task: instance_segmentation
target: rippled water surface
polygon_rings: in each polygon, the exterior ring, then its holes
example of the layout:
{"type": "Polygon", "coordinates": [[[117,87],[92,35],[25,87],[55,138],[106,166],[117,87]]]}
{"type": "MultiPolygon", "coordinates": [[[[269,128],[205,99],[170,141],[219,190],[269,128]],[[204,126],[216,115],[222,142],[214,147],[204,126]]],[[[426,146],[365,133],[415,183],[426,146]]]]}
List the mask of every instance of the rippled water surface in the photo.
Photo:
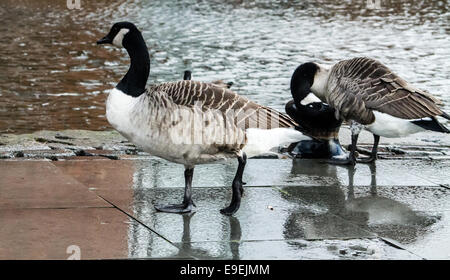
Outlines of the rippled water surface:
{"type": "Polygon", "coordinates": [[[193,70],[195,80],[208,81],[222,79],[234,82],[234,90],[260,103],[281,110],[290,98],[289,85],[290,76],[298,64],[312,60],[327,64],[357,56],[367,56],[379,59],[407,80],[420,87],[429,91],[444,101],[446,111],[450,112],[450,22],[449,1],[379,1],[380,9],[371,9],[366,0],[336,1],[329,0],[313,1],[282,1],[276,4],[269,0],[251,1],[106,1],[81,1],[81,9],[68,10],[65,0],[2,0],[0,6],[0,132],[24,133],[42,129],[85,129],[102,130],[109,127],[105,118],[105,100],[107,91],[117,83],[128,69],[128,58],[125,51],[112,47],[97,46],[94,42],[108,32],[112,22],[123,20],[133,21],[142,30],[151,54],[151,71],[149,83],[180,80],[185,69],[193,70]]]}

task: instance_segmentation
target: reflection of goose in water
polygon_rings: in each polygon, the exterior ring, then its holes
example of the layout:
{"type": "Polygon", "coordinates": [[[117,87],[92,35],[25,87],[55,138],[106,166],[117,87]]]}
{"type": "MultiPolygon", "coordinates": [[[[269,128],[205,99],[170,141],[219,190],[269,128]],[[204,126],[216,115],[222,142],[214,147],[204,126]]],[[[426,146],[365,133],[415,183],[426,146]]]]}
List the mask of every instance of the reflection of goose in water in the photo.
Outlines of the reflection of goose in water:
{"type": "MultiPolygon", "coordinates": [[[[308,239],[340,237],[350,235],[347,237],[358,237],[352,235],[356,225],[366,230],[403,242],[413,242],[433,225],[439,217],[432,216],[413,211],[408,205],[390,198],[384,197],[377,194],[376,175],[376,164],[370,164],[371,174],[370,195],[359,197],[355,195],[353,180],[355,173],[355,167],[348,167],[349,184],[345,187],[340,183],[334,185],[307,187],[290,186],[283,189],[288,195],[282,194],[286,200],[300,202],[302,206],[291,213],[285,224],[285,238],[303,238],[308,239]],[[347,196],[343,189],[348,188],[347,196]],[[344,223],[345,219],[350,223],[344,223]]],[[[315,166],[313,160],[309,164],[310,170],[302,168],[292,168],[296,175],[310,175],[310,171],[325,165],[319,163],[315,166]]],[[[341,166],[336,169],[327,169],[320,174],[327,176],[328,180],[334,176],[334,180],[338,183],[337,172],[341,166]]]]}
{"type": "MultiPolygon", "coordinates": [[[[223,237],[220,242],[225,241],[229,239],[229,247],[225,246],[221,246],[213,249],[220,249],[219,255],[217,252],[211,252],[206,248],[199,248],[196,243],[192,243],[191,234],[191,220],[196,212],[181,215],[182,223],[182,228],[178,228],[171,225],[174,231],[178,231],[182,230],[181,240],[172,240],[178,248],[178,252],[172,255],[164,256],[164,258],[172,259],[187,258],[210,259],[226,259],[230,258],[234,260],[240,259],[240,254],[239,250],[242,232],[239,220],[231,216],[229,217],[229,230],[222,228],[223,237]],[[229,237],[227,236],[229,232],[229,237]]],[[[129,255],[132,258],[153,257],[154,255],[158,256],[159,251],[165,251],[169,245],[155,234],[151,234],[147,228],[143,227],[136,223],[131,223],[129,229],[128,239],[129,255]]],[[[153,224],[158,223],[153,219],[157,219],[157,215],[150,214],[152,218],[146,220],[153,221],[153,224]]],[[[139,217],[139,210],[135,209],[135,216],[139,217]]]]}
{"type": "Polygon", "coordinates": [[[408,205],[390,198],[384,197],[377,194],[376,171],[376,163],[369,164],[371,174],[370,195],[361,197],[355,196],[353,181],[355,170],[354,168],[349,168],[349,182],[347,198],[345,206],[348,213],[363,213],[366,217],[367,221],[366,223],[370,230],[376,232],[380,235],[395,238],[399,241],[410,242],[415,240],[426,231],[428,227],[435,223],[439,217],[433,216],[426,216],[422,213],[413,211],[408,205]]]}
{"type": "Polygon", "coordinates": [[[197,257],[207,258],[211,258],[208,254],[207,250],[197,248],[193,248],[191,242],[191,233],[190,226],[191,218],[196,214],[194,213],[189,213],[182,215],[183,223],[183,232],[181,240],[181,246],[179,252],[174,256],[170,258],[179,257],[183,257],[191,255],[192,256],[197,257]]]}
{"type": "Polygon", "coordinates": [[[335,165],[323,164],[316,161],[318,160],[308,159],[294,159],[292,164],[291,173],[290,177],[297,177],[301,176],[303,177],[308,176],[307,181],[309,182],[313,181],[313,185],[329,185],[334,184],[336,185],[340,184],[337,174],[337,166],[335,165]]]}
{"type": "MultiPolygon", "coordinates": [[[[167,222],[167,216],[158,215],[153,209],[152,204],[155,195],[154,191],[158,189],[153,187],[148,188],[148,186],[158,186],[161,177],[166,177],[165,168],[161,168],[161,163],[153,165],[150,171],[147,165],[143,164],[138,164],[135,169],[134,178],[133,195],[130,207],[133,212],[133,216],[144,222],[149,227],[154,228],[169,227],[171,232],[178,232],[182,235],[171,241],[176,243],[179,249],[177,253],[166,257],[169,258],[180,258],[221,259],[226,258],[239,259],[239,249],[242,232],[239,221],[237,218],[231,216],[223,217],[223,221],[214,225],[218,227],[219,236],[217,240],[225,240],[229,239],[229,247],[225,246],[220,246],[220,252],[211,252],[206,248],[200,248],[191,242],[191,237],[194,229],[191,222],[194,217],[194,213],[189,213],[173,217],[181,219],[174,222],[167,222]],[[182,220],[182,224],[178,222],[182,220]],[[227,225],[229,220],[229,228],[227,225]]],[[[149,233],[148,229],[136,223],[131,223],[129,229],[128,239],[129,247],[129,254],[131,258],[153,257],[159,255],[161,251],[166,251],[168,244],[160,239],[157,235],[149,233]]],[[[224,170],[233,169],[231,164],[220,165],[224,170]]],[[[233,178],[224,178],[223,186],[233,178]]]]}
{"type": "Polygon", "coordinates": [[[240,256],[239,249],[242,232],[239,220],[235,217],[231,216],[229,217],[230,221],[230,249],[233,261],[234,260],[239,260],[240,256]]]}
{"type": "MultiPolygon", "coordinates": [[[[183,221],[183,232],[181,242],[181,247],[179,252],[175,255],[168,258],[180,257],[193,256],[194,258],[209,259],[223,259],[223,256],[229,256],[231,252],[232,259],[239,259],[239,249],[241,237],[242,234],[240,224],[238,219],[234,217],[230,216],[229,218],[230,228],[229,244],[230,244],[229,252],[227,252],[225,247],[220,247],[226,250],[221,253],[219,257],[212,255],[208,250],[199,248],[192,246],[191,239],[191,219],[195,213],[182,215],[183,221]]],[[[223,231],[225,234],[226,230],[223,231]]]]}

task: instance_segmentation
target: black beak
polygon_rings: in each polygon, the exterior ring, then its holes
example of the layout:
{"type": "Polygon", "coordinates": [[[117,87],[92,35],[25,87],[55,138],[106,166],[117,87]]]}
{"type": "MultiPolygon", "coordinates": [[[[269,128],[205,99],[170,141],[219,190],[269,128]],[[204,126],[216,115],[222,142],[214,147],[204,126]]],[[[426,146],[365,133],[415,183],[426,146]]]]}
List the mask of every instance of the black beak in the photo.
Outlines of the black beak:
{"type": "Polygon", "coordinates": [[[97,43],[98,45],[103,44],[108,44],[106,43],[112,44],[112,40],[107,36],[106,36],[101,39],[97,41],[97,43]]]}

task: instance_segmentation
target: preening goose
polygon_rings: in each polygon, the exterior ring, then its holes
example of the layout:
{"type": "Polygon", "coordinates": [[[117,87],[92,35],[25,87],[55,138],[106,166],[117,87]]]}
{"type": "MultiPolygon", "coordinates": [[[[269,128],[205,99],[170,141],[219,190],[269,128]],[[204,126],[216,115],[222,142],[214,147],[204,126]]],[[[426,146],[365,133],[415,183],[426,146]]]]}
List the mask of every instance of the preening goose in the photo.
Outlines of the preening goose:
{"type": "Polygon", "coordinates": [[[151,154],[185,166],[185,190],[182,204],[155,206],[158,211],[177,213],[183,213],[191,211],[194,205],[191,194],[192,178],[195,165],[231,158],[237,158],[239,164],[232,185],[232,199],[229,206],[221,210],[222,214],[231,215],[239,209],[243,189],[242,178],[247,158],[265,152],[281,144],[293,142],[303,138],[303,134],[292,128],[297,124],[287,116],[272,109],[257,104],[227,89],[213,84],[187,80],[153,85],[146,88],[146,84],[150,70],[149,52],[140,31],[131,22],[121,22],[113,25],[108,34],[96,43],[101,44],[110,43],[126,49],[131,59],[130,69],[118,84],[109,94],[106,106],[106,115],[110,124],[130,141],[151,154]]]}
{"type": "Polygon", "coordinates": [[[377,149],[380,136],[387,137],[400,137],[426,130],[449,133],[448,129],[435,119],[438,115],[450,120],[450,117],[438,107],[443,104],[430,94],[413,86],[395,74],[387,67],[376,60],[364,57],[360,57],[338,62],[329,69],[316,63],[311,62],[300,65],[295,71],[292,80],[295,90],[293,94],[300,100],[312,91],[315,95],[335,109],[336,119],[349,121],[352,135],[352,146],[349,157],[344,160],[335,160],[334,163],[355,164],[356,160],[355,153],[358,136],[363,127],[374,134],[374,144],[370,157],[362,162],[370,162],[375,160],[377,155],[377,149]]]}
{"type": "Polygon", "coordinates": [[[314,94],[310,93],[304,96],[300,96],[296,94],[297,91],[294,79],[291,79],[291,92],[293,99],[285,105],[285,110],[288,115],[298,123],[297,129],[306,135],[313,137],[309,140],[303,140],[298,143],[292,144],[289,148],[290,153],[303,158],[338,158],[346,156],[339,142],[338,135],[342,120],[335,118],[335,110],[328,105],[320,101],[314,94]]]}
{"type": "Polygon", "coordinates": [[[290,100],[286,105],[285,109],[287,114],[299,124],[296,128],[304,134],[311,137],[292,144],[287,149],[288,153],[298,158],[330,159],[346,157],[346,155],[339,141],[338,135],[341,121],[336,121],[334,114],[334,110],[327,105],[321,102],[316,102],[300,107],[296,105],[294,100],[290,100]]]}

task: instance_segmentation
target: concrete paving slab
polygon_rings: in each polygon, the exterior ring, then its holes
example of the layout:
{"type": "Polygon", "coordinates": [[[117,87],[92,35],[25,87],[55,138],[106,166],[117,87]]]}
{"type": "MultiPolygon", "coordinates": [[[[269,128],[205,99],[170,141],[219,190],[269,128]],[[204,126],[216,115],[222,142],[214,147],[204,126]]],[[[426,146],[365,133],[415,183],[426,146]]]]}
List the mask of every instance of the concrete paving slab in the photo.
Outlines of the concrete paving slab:
{"type": "Polygon", "coordinates": [[[96,190],[100,195],[173,242],[203,242],[227,240],[235,232],[240,232],[242,240],[326,239],[333,238],[351,238],[374,237],[375,235],[359,228],[334,215],[323,215],[321,211],[314,203],[306,204],[300,200],[294,200],[290,201],[283,198],[283,194],[277,188],[265,188],[253,187],[245,189],[245,195],[242,201],[240,210],[231,218],[221,215],[219,210],[229,204],[231,192],[229,188],[194,188],[193,199],[197,206],[195,213],[188,219],[181,215],[155,212],[154,203],[178,203],[182,199],[183,189],[179,188],[134,189],[132,203],[128,204],[129,199],[123,197],[128,194],[126,190],[122,192],[111,192],[107,190],[96,190]],[[182,241],[186,231],[190,232],[188,241],[182,241]],[[234,221],[229,219],[238,219],[234,221]]]}
{"type": "MultiPolygon", "coordinates": [[[[154,212],[153,203],[175,203],[181,200],[183,189],[172,186],[183,185],[182,166],[159,160],[144,160],[55,162],[57,166],[116,205],[170,240],[191,248],[192,242],[222,242],[237,232],[241,232],[241,241],[264,240],[268,241],[304,239],[308,240],[334,238],[346,239],[351,238],[373,237],[377,234],[393,239],[406,245],[411,244],[434,232],[435,225],[439,223],[442,213],[448,206],[448,191],[425,179],[414,175],[396,176],[395,171],[402,166],[402,161],[379,161],[376,166],[360,165],[354,169],[327,165],[314,160],[286,160],[254,159],[249,161],[249,167],[246,171],[246,195],[240,210],[236,215],[240,228],[232,227],[231,221],[217,212],[229,202],[230,189],[226,187],[206,188],[200,184],[203,179],[216,185],[230,184],[234,175],[235,163],[229,163],[206,165],[197,167],[196,172],[198,187],[194,188],[194,199],[197,205],[197,211],[188,222],[184,216],[154,212]],[[267,181],[273,184],[280,183],[278,187],[248,187],[256,185],[264,186],[267,181]],[[219,182],[211,178],[222,178],[219,182]],[[416,186],[407,186],[413,182],[416,186]],[[275,210],[268,210],[270,205],[275,210]],[[251,166],[252,160],[256,166],[251,166]],[[89,173],[94,176],[84,176],[89,173]],[[263,172],[257,172],[262,168],[263,172]],[[157,186],[168,186],[163,188],[157,186]]],[[[195,252],[208,255],[208,251],[195,252]]],[[[401,174],[407,174],[407,170],[403,170],[401,174]]]]}
{"type": "MultiPolygon", "coordinates": [[[[314,201],[319,205],[328,209],[332,213],[340,216],[348,222],[356,225],[363,229],[383,237],[388,237],[401,243],[403,247],[408,249],[420,256],[428,258],[450,259],[450,247],[445,245],[443,240],[448,240],[450,231],[449,218],[450,193],[448,189],[437,187],[416,186],[408,187],[389,186],[385,187],[377,187],[359,186],[352,189],[347,187],[286,187],[282,189],[292,196],[305,201],[314,201]]],[[[320,223],[319,219],[315,218],[313,222],[320,223]]]]}
{"type": "MultiPolygon", "coordinates": [[[[320,160],[293,159],[291,165],[292,167],[290,173],[289,185],[310,185],[314,186],[335,185],[347,185],[352,184],[355,186],[366,186],[371,185],[374,181],[377,185],[384,186],[390,185],[405,186],[424,186],[437,185],[432,182],[411,174],[407,176],[399,172],[391,164],[395,163],[399,164],[400,161],[378,161],[372,164],[358,164],[354,167],[329,165],[324,163],[320,160]]],[[[272,164],[272,169],[276,171],[278,167],[272,164]]],[[[287,161],[285,164],[289,164],[287,161]]],[[[275,163],[279,165],[280,163],[275,163]]]]}
{"type": "MultiPolygon", "coordinates": [[[[182,197],[184,181],[183,166],[150,157],[122,160],[97,159],[91,158],[51,162],[45,161],[14,160],[0,161],[0,188],[10,195],[15,193],[8,188],[15,188],[21,196],[16,195],[16,205],[7,211],[24,211],[33,209],[16,209],[21,207],[62,208],[77,208],[73,209],[38,209],[38,211],[92,209],[79,207],[117,207],[135,218],[128,225],[127,237],[128,258],[232,258],[238,256],[245,259],[260,258],[292,259],[303,258],[340,258],[416,258],[420,256],[446,259],[450,254],[450,249],[442,245],[449,236],[450,189],[439,186],[446,174],[446,161],[419,162],[414,160],[380,160],[374,165],[358,165],[354,168],[327,165],[315,160],[265,159],[249,159],[244,176],[245,192],[240,211],[233,217],[226,217],[218,213],[220,209],[228,205],[231,197],[230,187],[237,165],[232,161],[200,166],[195,169],[193,198],[197,205],[195,214],[179,215],[155,212],[153,203],[179,203],[182,197]],[[353,251],[344,246],[345,242],[357,240],[361,246],[369,246],[378,236],[392,239],[411,252],[396,249],[382,242],[383,246],[395,250],[377,254],[353,251]],[[335,241],[343,245],[334,251],[326,246],[335,241]],[[152,230],[171,242],[158,237],[152,230]],[[296,242],[304,245],[293,246],[296,242]],[[26,182],[17,179],[26,178],[26,182]]],[[[51,227],[51,222],[64,225],[64,221],[48,221],[33,213],[34,222],[29,224],[37,229],[39,238],[46,239],[41,224],[51,227]]],[[[84,220],[71,217],[73,227],[84,228],[84,220]]],[[[16,227],[27,230],[28,222],[22,215],[17,215],[25,222],[16,227]]],[[[126,217],[121,211],[111,208],[97,208],[114,210],[126,217]]],[[[24,236],[20,236],[14,241],[18,243],[24,236]]],[[[69,235],[59,229],[65,237],[69,235]]],[[[14,224],[8,220],[4,224],[14,224]]],[[[9,219],[15,215],[9,214],[9,219]]]]}
{"type": "MultiPolygon", "coordinates": [[[[335,185],[348,185],[352,179],[355,186],[371,185],[372,174],[376,175],[375,179],[378,185],[421,186],[438,185],[427,179],[411,174],[407,176],[397,171],[402,161],[397,160],[378,162],[372,166],[362,164],[353,169],[348,167],[328,165],[319,160],[297,159],[249,159],[244,174],[244,180],[248,186],[284,186],[293,185],[312,186],[335,185]]],[[[131,186],[132,180],[136,181],[140,188],[167,187],[184,187],[184,166],[159,159],[106,161],[87,160],[79,162],[67,161],[59,161],[53,163],[77,179],[93,188],[97,186],[110,188],[123,187],[127,184],[131,186]],[[123,175],[124,179],[116,178],[123,175]],[[122,175],[116,175],[112,173],[119,173],[122,175]]],[[[212,164],[200,165],[195,168],[193,182],[193,187],[217,187],[230,186],[235,175],[237,164],[231,159],[230,161],[212,164]]],[[[422,166],[423,169],[431,173],[434,167],[422,166]]]]}
{"type": "Polygon", "coordinates": [[[134,176],[136,172],[135,167],[136,163],[134,161],[124,160],[114,161],[107,159],[85,159],[83,160],[70,160],[53,162],[53,164],[60,169],[62,173],[66,174],[74,178],[85,186],[92,190],[100,189],[132,188],[133,184],[134,176]]]}
{"type": "Polygon", "coordinates": [[[0,209],[23,208],[58,208],[81,207],[111,207],[110,205],[88,190],[85,187],[70,176],[64,174],[50,162],[46,161],[35,161],[24,160],[20,161],[0,161],[0,194],[0,209]]]}
{"type": "Polygon", "coordinates": [[[178,257],[178,248],[159,237],[118,210],[113,208],[78,208],[74,209],[0,209],[0,259],[61,259],[76,258],[78,253],[81,259],[104,259],[141,257],[145,251],[145,257],[170,258],[178,257]]]}
{"type": "MultiPolygon", "coordinates": [[[[423,257],[429,259],[438,260],[450,260],[450,210],[434,214],[440,218],[437,222],[431,225],[426,233],[422,235],[417,237],[416,241],[409,243],[404,242],[404,247],[418,254],[423,257]]],[[[398,236],[400,236],[401,232],[398,236]]]]}
{"type": "Polygon", "coordinates": [[[254,259],[258,260],[262,259],[275,260],[302,260],[331,259],[340,260],[367,259],[380,260],[397,259],[416,260],[422,258],[405,250],[392,247],[378,239],[351,239],[349,240],[328,240],[314,241],[298,240],[276,241],[255,241],[233,242],[192,242],[192,252],[197,253],[197,257],[201,259],[245,259],[250,260],[254,259]],[[208,252],[208,254],[201,255],[202,252],[208,252]]]}
{"type": "Polygon", "coordinates": [[[425,159],[421,160],[382,161],[381,164],[391,168],[395,170],[400,174],[411,174],[431,182],[434,184],[439,184],[450,185],[450,161],[446,160],[434,160],[425,159]]]}
{"type": "MultiPolygon", "coordinates": [[[[366,231],[375,233],[381,236],[393,239],[404,244],[410,244],[436,231],[441,231],[440,227],[444,226],[448,223],[441,221],[450,204],[450,190],[440,187],[425,187],[420,186],[404,187],[392,186],[380,187],[374,186],[370,187],[366,186],[348,187],[333,186],[311,187],[291,186],[282,188],[283,193],[286,193],[286,199],[290,201],[300,200],[306,203],[313,203],[323,209],[323,217],[336,215],[366,231]]],[[[324,223],[331,224],[333,223],[316,217],[312,221],[317,224],[324,223]]]]}
{"type": "Polygon", "coordinates": [[[353,201],[354,206],[360,204],[367,208],[375,206],[380,209],[387,209],[390,211],[395,211],[407,209],[417,212],[427,212],[446,211],[450,210],[450,190],[446,188],[437,186],[362,186],[352,188],[347,188],[348,195],[354,197],[348,201],[353,201]]]}

